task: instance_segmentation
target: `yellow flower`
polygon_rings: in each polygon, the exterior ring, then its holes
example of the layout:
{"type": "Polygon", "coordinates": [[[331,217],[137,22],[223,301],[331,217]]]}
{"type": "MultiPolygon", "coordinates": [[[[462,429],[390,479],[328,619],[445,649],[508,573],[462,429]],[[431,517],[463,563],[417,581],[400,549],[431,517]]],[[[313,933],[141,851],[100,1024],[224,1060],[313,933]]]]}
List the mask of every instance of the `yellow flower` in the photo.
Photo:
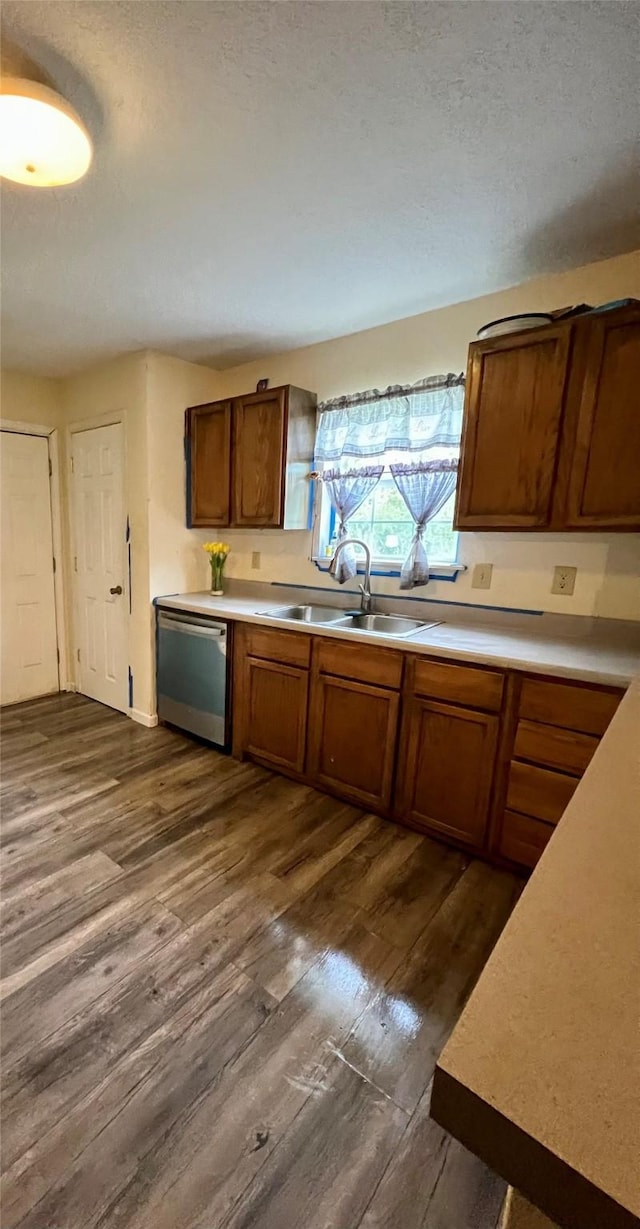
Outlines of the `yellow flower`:
{"type": "Polygon", "coordinates": [[[203,549],[209,553],[209,555],[221,556],[225,558],[228,555],[230,548],[228,544],[220,542],[209,542],[203,544],[203,549]]]}

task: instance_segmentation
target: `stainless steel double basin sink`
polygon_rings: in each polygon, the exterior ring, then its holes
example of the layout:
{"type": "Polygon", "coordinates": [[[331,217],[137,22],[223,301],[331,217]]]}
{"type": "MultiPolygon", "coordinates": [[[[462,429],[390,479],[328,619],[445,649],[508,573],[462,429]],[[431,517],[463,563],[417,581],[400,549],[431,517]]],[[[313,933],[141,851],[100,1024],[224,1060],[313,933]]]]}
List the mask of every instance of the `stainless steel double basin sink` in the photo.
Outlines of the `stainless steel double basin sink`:
{"type": "Polygon", "coordinates": [[[342,609],[311,605],[295,605],[268,611],[257,612],[264,616],[297,621],[303,623],[318,625],[324,624],[343,630],[350,630],[394,637],[404,637],[438,625],[438,621],[423,621],[405,617],[385,614],[348,611],[342,609]]]}

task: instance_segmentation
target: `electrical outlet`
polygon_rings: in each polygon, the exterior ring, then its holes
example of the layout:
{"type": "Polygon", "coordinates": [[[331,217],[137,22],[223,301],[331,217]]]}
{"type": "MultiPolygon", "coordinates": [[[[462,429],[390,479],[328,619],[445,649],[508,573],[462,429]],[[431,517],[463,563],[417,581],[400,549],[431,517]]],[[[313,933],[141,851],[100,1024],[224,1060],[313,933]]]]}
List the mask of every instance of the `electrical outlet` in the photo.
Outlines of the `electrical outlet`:
{"type": "Polygon", "coordinates": [[[486,563],[475,564],[472,575],[471,588],[482,589],[488,590],[491,586],[492,580],[492,573],[493,565],[486,563]]]}
{"type": "Polygon", "coordinates": [[[571,596],[574,592],[577,568],[570,566],[557,566],[554,568],[553,579],[551,590],[551,594],[571,596]]]}
{"type": "Polygon", "coordinates": [[[251,558],[251,568],[258,571],[261,567],[261,551],[253,551],[251,558]]]}

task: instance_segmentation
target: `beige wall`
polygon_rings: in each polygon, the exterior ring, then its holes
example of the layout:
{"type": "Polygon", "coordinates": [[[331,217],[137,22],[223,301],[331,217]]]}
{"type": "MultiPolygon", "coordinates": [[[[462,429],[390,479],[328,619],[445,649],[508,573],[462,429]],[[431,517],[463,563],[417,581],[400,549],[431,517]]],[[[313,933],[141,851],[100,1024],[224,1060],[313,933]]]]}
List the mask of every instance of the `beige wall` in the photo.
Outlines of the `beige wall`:
{"type": "Polygon", "coordinates": [[[184,414],[187,406],[215,399],[219,396],[220,375],[211,369],[160,354],[151,353],[148,358],[149,470],[149,529],[150,585],[153,596],[184,591],[202,586],[206,559],[200,543],[210,538],[212,530],[204,535],[186,528],[184,441],[184,414]]]}
{"type": "Polygon", "coordinates": [[[58,427],[62,425],[64,416],[61,381],[3,369],[0,373],[0,413],[3,419],[15,422],[33,423],[45,426],[58,427]]]}
{"type": "Polygon", "coordinates": [[[184,441],[185,407],[215,399],[219,396],[220,376],[215,370],[151,351],[147,356],[149,574],[151,597],[202,588],[206,580],[207,559],[200,545],[212,534],[186,529],[184,441]]]}
{"type": "MultiPolygon", "coordinates": [[[[220,396],[252,391],[260,378],[269,377],[272,385],[290,382],[317,392],[320,399],[368,388],[415,381],[422,376],[465,369],[468,344],[482,324],[503,315],[561,307],[580,302],[596,304],[627,296],[640,297],[640,251],[566,273],[540,279],[512,289],[363,332],[220,372],[220,396]]],[[[636,535],[461,534],[460,558],[471,568],[476,561],[494,563],[493,584],[489,592],[470,589],[470,572],[460,576],[455,583],[435,582],[415,594],[437,599],[581,614],[640,619],[640,537],[636,535]],[[550,595],[552,571],[556,563],[578,567],[575,595],[569,598],[550,595]]],[[[232,549],[227,567],[230,575],[249,579],[274,580],[333,586],[309,561],[310,535],[267,531],[228,531],[232,549]],[[261,571],[251,570],[251,552],[261,551],[261,571]]],[[[375,579],[378,592],[397,593],[397,580],[375,579]]],[[[201,584],[207,583],[205,564],[200,568],[201,584]]]]}

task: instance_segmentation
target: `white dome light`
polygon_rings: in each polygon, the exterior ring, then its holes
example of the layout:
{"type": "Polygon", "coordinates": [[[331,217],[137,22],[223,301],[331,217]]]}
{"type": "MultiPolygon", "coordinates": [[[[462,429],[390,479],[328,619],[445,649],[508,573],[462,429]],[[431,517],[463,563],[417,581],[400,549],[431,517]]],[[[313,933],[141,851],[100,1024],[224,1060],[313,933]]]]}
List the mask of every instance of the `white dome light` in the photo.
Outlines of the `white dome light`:
{"type": "Polygon", "coordinates": [[[69,184],[81,178],[87,171],[92,159],[92,146],[87,130],[71,106],[52,89],[40,83],[22,78],[8,77],[2,80],[0,87],[0,175],[16,182],[41,187],[69,184]]]}

